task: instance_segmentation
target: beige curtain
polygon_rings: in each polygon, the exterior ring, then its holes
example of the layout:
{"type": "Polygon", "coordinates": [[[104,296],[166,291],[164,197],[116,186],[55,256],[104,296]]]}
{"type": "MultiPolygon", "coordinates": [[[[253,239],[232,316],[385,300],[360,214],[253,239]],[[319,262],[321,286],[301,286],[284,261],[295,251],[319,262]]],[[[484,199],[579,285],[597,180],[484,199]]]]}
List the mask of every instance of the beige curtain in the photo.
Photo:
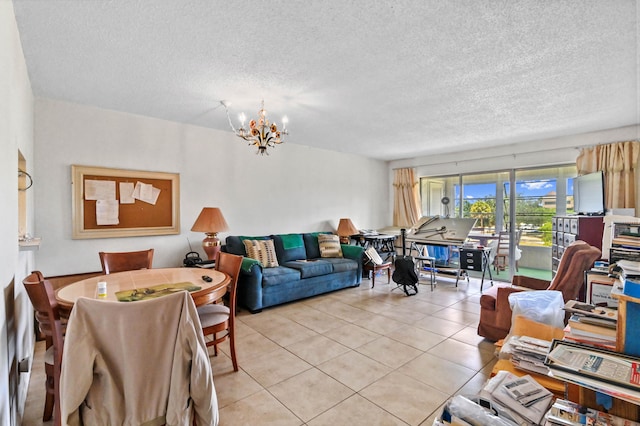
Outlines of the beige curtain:
{"type": "Polygon", "coordinates": [[[404,169],[398,169],[394,171],[394,201],[393,224],[395,226],[409,228],[418,221],[421,215],[420,210],[418,183],[415,177],[414,169],[409,168],[404,169]]]}
{"type": "Polygon", "coordinates": [[[582,149],[576,161],[579,175],[600,171],[604,171],[605,181],[605,200],[607,208],[636,208],[636,172],[638,156],[640,149],[640,141],[626,141],[582,149]]]}

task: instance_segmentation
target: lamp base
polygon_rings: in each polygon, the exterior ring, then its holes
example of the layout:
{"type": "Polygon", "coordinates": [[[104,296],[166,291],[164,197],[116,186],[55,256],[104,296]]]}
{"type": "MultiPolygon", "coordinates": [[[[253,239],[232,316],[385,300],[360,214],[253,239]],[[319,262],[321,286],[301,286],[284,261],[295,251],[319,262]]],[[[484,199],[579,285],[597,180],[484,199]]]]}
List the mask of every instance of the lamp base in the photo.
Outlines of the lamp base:
{"type": "Polygon", "coordinates": [[[208,260],[215,260],[216,257],[221,248],[221,244],[219,239],[217,237],[217,233],[207,233],[203,241],[202,245],[205,252],[207,254],[208,260]]]}
{"type": "Polygon", "coordinates": [[[349,245],[350,243],[351,238],[348,236],[341,236],[340,235],[339,240],[341,244],[345,244],[349,245]]]}

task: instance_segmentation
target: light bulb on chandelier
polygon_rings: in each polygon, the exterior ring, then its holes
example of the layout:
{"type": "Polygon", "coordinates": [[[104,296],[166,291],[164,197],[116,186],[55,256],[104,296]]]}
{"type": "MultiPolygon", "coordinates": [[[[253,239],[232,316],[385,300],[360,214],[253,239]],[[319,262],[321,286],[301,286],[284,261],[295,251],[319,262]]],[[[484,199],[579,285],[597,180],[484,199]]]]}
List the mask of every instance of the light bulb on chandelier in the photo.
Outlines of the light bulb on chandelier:
{"type": "Polygon", "coordinates": [[[256,154],[268,155],[267,148],[276,146],[284,142],[284,136],[289,134],[286,127],[288,120],[286,116],[282,118],[282,127],[280,130],[275,122],[270,123],[267,117],[267,113],[264,107],[264,100],[262,100],[260,109],[257,119],[253,119],[249,121],[249,128],[245,130],[246,117],[244,113],[239,114],[240,127],[238,130],[234,127],[230,117],[228,107],[231,104],[224,100],[219,102],[224,106],[231,129],[237,136],[257,147],[256,154]]]}

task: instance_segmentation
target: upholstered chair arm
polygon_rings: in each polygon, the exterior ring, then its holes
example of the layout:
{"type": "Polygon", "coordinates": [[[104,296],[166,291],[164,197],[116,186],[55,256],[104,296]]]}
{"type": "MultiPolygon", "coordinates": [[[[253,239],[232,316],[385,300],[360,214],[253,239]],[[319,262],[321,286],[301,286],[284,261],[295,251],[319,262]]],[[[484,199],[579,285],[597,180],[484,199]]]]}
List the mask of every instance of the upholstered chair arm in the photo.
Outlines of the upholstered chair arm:
{"type": "Polygon", "coordinates": [[[496,300],[496,325],[503,329],[509,329],[511,325],[512,313],[509,301],[509,295],[519,292],[524,291],[522,288],[508,287],[501,287],[497,289],[496,300]]]}
{"type": "Polygon", "coordinates": [[[356,261],[358,265],[358,281],[356,282],[360,283],[362,278],[363,268],[363,258],[364,248],[360,246],[350,245],[341,244],[341,249],[345,258],[352,259],[356,261]]]}
{"type": "Polygon", "coordinates": [[[519,287],[524,287],[529,289],[538,290],[545,290],[549,288],[550,282],[546,280],[539,279],[531,277],[515,275],[512,280],[512,285],[519,287]]]}
{"type": "Polygon", "coordinates": [[[247,307],[252,312],[258,312],[262,310],[262,290],[263,266],[259,261],[244,256],[238,279],[237,288],[237,295],[238,303],[247,307]]]}
{"type": "Polygon", "coordinates": [[[247,257],[243,257],[241,268],[241,269],[244,273],[249,274],[249,275],[253,273],[252,270],[255,264],[261,270],[263,266],[258,260],[251,258],[247,257]]]}

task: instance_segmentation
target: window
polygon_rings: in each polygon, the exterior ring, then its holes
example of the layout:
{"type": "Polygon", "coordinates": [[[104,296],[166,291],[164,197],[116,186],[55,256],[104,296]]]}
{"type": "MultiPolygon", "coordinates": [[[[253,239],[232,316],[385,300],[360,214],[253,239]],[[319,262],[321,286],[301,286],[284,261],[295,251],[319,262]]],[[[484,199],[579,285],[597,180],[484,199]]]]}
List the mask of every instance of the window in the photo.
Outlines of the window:
{"type": "Polygon", "coordinates": [[[421,178],[421,196],[424,215],[446,215],[476,218],[476,225],[470,236],[480,241],[493,241],[501,231],[510,231],[514,229],[513,236],[519,236],[520,240],[517,244],[521,253],[518,263],[519,267],[537,270],[551,271],[550,255],[551,239],[551,220],[553,216],[573,213],[573,195],[572,180],[576,175],[576,167],[571,165],[450,176],[421,178]],[[447,205],[439,201],[446,196],[451,202],[447,205]],[[515,190],[511,195],[511,185],[515,190]]]}

